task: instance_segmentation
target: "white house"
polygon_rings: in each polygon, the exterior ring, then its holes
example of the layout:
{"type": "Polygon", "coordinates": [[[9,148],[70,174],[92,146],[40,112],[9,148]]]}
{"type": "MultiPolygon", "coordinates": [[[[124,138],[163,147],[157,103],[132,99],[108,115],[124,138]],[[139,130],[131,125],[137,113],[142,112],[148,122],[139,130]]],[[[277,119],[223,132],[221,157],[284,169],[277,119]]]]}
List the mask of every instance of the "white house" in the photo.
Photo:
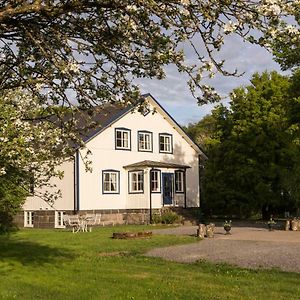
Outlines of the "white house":
{"type": "Polygon", "coordinates": [[[94,212],[105,214],[106,218],[114,218],[118,223],[142,221],[148,219],[149,213],[165,206],[196,207],[200,206],[199,175],[199,168],[201,160],[207,158],[201,149],[196,145],[176,122],[150,94],[144,96],[147,107],[142,113],[137,111],[134,107],[122,108],[110,105],[98,117],[99,128],[93,130],[84,137],[86,149],[77,149],[74,157],[60,167],[65,173],[63,180],[53,179],[62,192],[62,197],[51,206],[42,200],[34,196],[28,197],[23,207],[24,211],[23,226],[32,227],[61,227],[63,214],[94,212]],[[92,153],[89,158],[92,162],[92,172],[86,172],[84,163],[82,159],[86,154],[87,149],[92,153]]]}

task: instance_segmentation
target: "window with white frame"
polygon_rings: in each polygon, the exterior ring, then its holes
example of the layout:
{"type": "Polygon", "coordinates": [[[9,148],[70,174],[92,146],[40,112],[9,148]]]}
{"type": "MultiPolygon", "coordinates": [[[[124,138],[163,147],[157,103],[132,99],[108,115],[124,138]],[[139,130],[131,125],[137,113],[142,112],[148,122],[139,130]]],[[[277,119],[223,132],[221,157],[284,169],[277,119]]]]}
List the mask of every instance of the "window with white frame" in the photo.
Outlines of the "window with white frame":
{"type": "Polygon", "coordinates": [[[119,192],[119,171],[113,170],[106,170],[102,172],[102,178],[103,194],[118,194],[119,192]]]}
{"type": "Polygon", "coordinates": [[[178,193],[183,193],[184,191],[184,171],[175,171],[175,192],[178,193]]]}
{"type": "Polygon", "coordinates": [[[144,189],[144,175],[143,171],[130,171],[129,174],[129,192],[132,193],[143,193],[144,189]]]}
{"type": "Polygon", "coordinates": [[[116,128],[115,131],[115,148],[118,149],[126,150],[130,150],[131,146],[131,139],[130,130],[125,128],[116,128]]]}
{"type": "Polygon", "coordinates": [[[159,152],[162,153],[172,153],[173,149],[172,148],[172,135],[168,134],[159,134],[159,152]]]}
{"type": "Polygon", "coordinates": [[[33,222],[34,212],[30,211],[24,211],[24,227],[33,227],[33,222]]]}
{"type": "Polygon", "coordinates": [[[65,228],[64,221],[64,214],[66,214],[62,211],[55,211],[55,228],[65,228]]]}
{"type": "Polygon", "coordinates": [[[158,170],[151,170],[151,192],[158,193],[159,193],[161,189],[160,186],[160,173],[162,173],[158,170]]]}
{"type": "Polygon", "coordinates": [[[139,131],[138,134],[138,151],[152,152],[152,133],[150,132],[143,131],[139,131]]]}

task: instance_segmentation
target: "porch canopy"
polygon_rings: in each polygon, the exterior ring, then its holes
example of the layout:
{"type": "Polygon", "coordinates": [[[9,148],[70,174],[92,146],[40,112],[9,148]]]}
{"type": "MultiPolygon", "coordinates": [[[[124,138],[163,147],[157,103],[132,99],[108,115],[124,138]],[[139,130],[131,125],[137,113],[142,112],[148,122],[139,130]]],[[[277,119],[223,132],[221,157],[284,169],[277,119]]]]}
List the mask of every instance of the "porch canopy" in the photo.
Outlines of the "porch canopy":
{"type": "Polygon", "coordinates": [[[191,168],[190,166],[179,164],[168,162],[163,162],[147,160],[146,160],[139,162],[124,166],[125,169],[130,168],[165,168],[182,169],[186,169],[191,168]]]}

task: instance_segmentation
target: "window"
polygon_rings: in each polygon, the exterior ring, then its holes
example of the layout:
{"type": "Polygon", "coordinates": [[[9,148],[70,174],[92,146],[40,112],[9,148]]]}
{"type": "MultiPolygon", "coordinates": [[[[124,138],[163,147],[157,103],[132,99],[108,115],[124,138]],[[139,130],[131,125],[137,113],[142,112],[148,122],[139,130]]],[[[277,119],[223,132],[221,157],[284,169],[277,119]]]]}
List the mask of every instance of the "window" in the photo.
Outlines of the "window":
{"type": "Polygon", "coordinates": [[[30,211],[24,211],[24,227],[33,227],[33,222],[34,212],[30,211]]]}
{"type": "Polygon", "coordinates": [[[144,176],[143,171],[133,171],[129,172],[129,192],[132,193],[143,193],[144,187],[144,176]]]}
{"type": "Polygon", "coordinates": [[[175,192],[178,193],[184,193],[184,172],[182,171],[175,171],[175,192]]]}
{"type": "Polygon", "coordinates": [[[152,134],[151,132],[143,131],[139,131],[138,134],[138,151],[151,152],[152,152],[152,134]]]}
{"type": "Polygon", "coordinates": [[[151,170],[151,192],[161,193],[160,192],[160,171],[158,170],[151,170]]]}
{"type": "Polygon", "coordinates": [[[172,148],[172,135],[168,134],[159,134],[159,152],[162,153],[172,153],[173,149],[172,148]]]}
{"type": "Polygon", "coordinates": [[[127,150],[131,150],[131,137],[130,130],[125,128],[116,128],[115,131],[115,147],[116,149],[127,150]]]}
{"type": "Polygon", "coordinates": [[[150,112],[150,111],[149,107],[142,107],[142,108],[141,112],[143,116],[145,116],[149,114],[150,112]]]}
{"type": "Polygon", "coordinates": [[[65,228],[64,221],[64,212],[62,211],[55,211],[55,228],[65,228]]]}
{"type": "Polygon", "coordinates": [[[118,194],[119,192],[119,178],[120,173],[119,171],[111,170],[106,170],[102,172],[102,186],[103,194],[118,194]]]}

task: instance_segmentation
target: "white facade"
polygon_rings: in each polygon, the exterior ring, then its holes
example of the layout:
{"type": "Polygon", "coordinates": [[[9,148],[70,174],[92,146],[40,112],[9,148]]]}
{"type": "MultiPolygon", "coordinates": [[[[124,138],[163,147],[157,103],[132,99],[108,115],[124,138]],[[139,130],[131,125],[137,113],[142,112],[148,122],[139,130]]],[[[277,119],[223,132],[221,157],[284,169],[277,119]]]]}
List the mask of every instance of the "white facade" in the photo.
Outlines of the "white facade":
{"type": "Polygon", "coordinates": [[[65,174],[61,182],[56,182],[62,193],[62,198],[56,201],[52,207],[48,206],[44,202],[33,197],[29,197],[24,206],[25,211],[45,209],[82,211],[90,210],[139,209],[160,208],[167,205],[187,207],[196,207],[200,205],[199,186],[199,156],[206,157],[201,151],[190,139],[178,125],[161,107],[150,95],[145,98],[150,112],[144,115],[136,111],[130,111],[124,114],[108,126],[97,133],[86,142],[86,150],[78,150],[74,158],[62,166],[65,174]],[[92,163],[92,172],[86,172],[82,157],[85,157],[87,149],[92,153],[89,157],[92,163]],[[155,169],[157,171],[154,177],[150,181],[150,172],[155,169]],[[129,165],[141,163],[137,167],[129,165]],[[142,141],[138,142],[139,135],[142,141]]]}
{"type": "Polygon", "coordinates": [[[65,176],[61,179],[55,177],[51,179],[50,184],[53,188],[45,188],[35,194],[43,194],[46,190],[50,193],[54,193],[60,190],[62,197],[57,200],[52,206],[46,201],[40,197],[35,196],[31,196],[27,197],[26,201],[23,206],[23,210],[27,211],[48,210],[70,210],[74,209],[74,197],[75,193],[74,186],[74,160],[73,158],[68,161],[64,162],[61,166],[58,167],[59,171],[63,171],[65,176]]]}

